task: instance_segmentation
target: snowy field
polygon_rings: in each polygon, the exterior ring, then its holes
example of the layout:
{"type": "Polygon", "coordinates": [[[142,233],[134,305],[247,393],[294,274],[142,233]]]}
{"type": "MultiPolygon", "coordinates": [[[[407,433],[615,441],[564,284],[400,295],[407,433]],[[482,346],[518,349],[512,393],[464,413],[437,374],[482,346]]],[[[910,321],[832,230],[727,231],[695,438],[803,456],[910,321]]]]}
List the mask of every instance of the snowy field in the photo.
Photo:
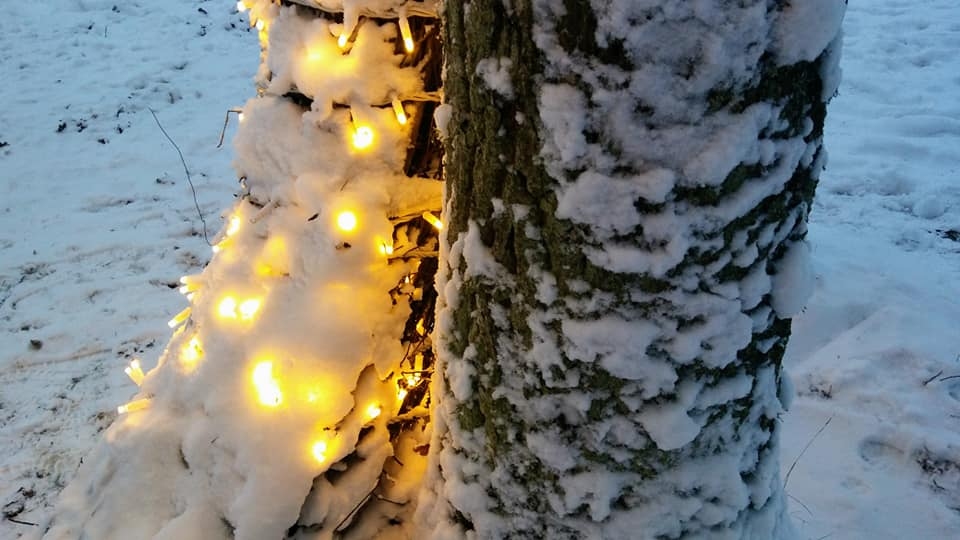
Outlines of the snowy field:
{"type": "MultiPolygon", "coordinates": [[[[5,518],[0,523],[0,540],[31,533],[49,512],[59,491],[135,389],[122,371],[132,354],[152,367],[170,334],[165,322],[186,305],[175,289],[179,276],[198,272],[210,254],[177,150],[163,137],[150,108],[185,155],[209,235],[219,229],[236,187],[229,144],[216,148],[225,112],[249,98],[258,57],[256,37],[228,0],[171,0],[167,2],[87,0],[10,3],[0,21],[0,62],[7,80],[0,87],[0,453],[0,498],[5,518]]],[[[787,361],[798,394],[784,424],[783,466],[794,519],[804,539],[947,539],[960,537],[960,129],[960,5],[954,0],[876,0],[851,4],[846,21],[845,78],[828,117],[827,145],[832,157],[820,187],[810,229],[818,280],[815,294],[796,326],[787,361]]]]}

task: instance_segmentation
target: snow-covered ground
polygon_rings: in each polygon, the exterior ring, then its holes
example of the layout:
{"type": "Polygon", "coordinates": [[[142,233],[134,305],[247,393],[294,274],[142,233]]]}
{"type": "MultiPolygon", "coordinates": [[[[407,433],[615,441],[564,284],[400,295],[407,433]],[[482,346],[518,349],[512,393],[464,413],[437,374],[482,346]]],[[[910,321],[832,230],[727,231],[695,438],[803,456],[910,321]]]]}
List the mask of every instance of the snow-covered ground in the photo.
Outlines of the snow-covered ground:
{"type": "MultiPolygon", "coordinates": [[[[0,86],[0,382],[0,499],[5,514],[23,522],[40,522],[99,435],[136,389],[122,372],[131,355],[140,355],[151,368],[170,335],[165,322],[186,304],[174,288],[180,275],[197,273],[210,254],[179,157],[153,120],[150,107],[183,152],[210,236],[222,225],[220,211],[230,206],[236,186],[228,147],[215,149],[225,112],[254,93],[251,82],[258,58],[257,40],[231,2],[199,0],[141,1],[55,0],[11,3],[0,20],[0,59],[7,82],[0,86]]],[[[783,466],[795,521],[804,539],[960,538],[960,252],[960,58],[960,6],[953,0],[875,0],[850,5],[846,20],[845,77],[828,119],[827,142],[831,157],[813,214],[810,234],[818,276],[817,289],[805,313],[797,319],[788,361],[798,395],[784,422],[783,466]]],[[[0,520],[0,538],[17,538],[33,526],[0,520]]]]}

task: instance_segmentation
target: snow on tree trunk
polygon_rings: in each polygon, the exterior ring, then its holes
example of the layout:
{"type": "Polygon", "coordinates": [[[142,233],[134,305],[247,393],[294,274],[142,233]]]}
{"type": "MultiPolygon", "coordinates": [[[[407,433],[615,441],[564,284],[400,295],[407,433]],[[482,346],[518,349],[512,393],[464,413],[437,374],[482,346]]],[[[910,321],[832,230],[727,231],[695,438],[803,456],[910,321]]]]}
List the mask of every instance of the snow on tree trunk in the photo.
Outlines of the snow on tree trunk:
{"type": "Polygon", "coordinates": [[[780,364],[795,315],[812,285],[805,238],[807,217],[825,156],[821,146],[826,104],[838,82],[839,29],[845,2],[725,1],[473,0],[445,3],[446,225],[441,254],[431,464],[419,512],[435,538],[783,538],[792,535],[779,476],[778,419],[790,395],[780,364]]]}
{"type": "Polygon", "coordinates": [[[45,538],[256,540],[287,538],[371,538],[404,530],[423,470],[427,443],[425,398],[432,356],[430,341],[437,233],[430,221],[440,209],[439,149],[431,125],[439,83],[437,2],[392,0],[317,0],[290,2],[243,0],[237,8],[247,11],[263,45],[257,97],[244,105],[236,141],[236,166],[243,190],[215,241],[214,256],[202,273],[181,280],[191,305],[171,321],[174,334],[152,371],[133,365],[128,371],[140,388],[64,492],[45,538]]]}

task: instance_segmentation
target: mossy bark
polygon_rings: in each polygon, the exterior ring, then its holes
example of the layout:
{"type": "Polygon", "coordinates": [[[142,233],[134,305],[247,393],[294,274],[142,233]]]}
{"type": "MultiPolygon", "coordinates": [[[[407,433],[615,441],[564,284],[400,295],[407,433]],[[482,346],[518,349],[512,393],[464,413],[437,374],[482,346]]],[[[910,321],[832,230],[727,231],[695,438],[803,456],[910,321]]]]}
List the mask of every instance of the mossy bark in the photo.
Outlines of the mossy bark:
{"type": "MultiPolygon", "coordinates": [[[[770,290],[750,306],[726,292],[750,276],[775,275],[786,251],[803,239],[821,162],[819,158],[825,112],[821,74],[826,53],[814,61],[781,66],[768,53],[759,58],[751,81],[703,91],[704,115],[739,115],[757,103],[770,104],[777,116],[756,132],[757,140],[805,143],[808,158],[796,162],[781,185],[733,217],[717,211],[726,201],[743,196],[748,187],[770,181],[786,158],[735,164],[720,185],[703,185],[695,178],[682,178],[663,201],[638,198],[633,204],[642,218],[634,230],[615,237],[653,255],[660,247],[643,241],[646,216],[682,215],[689,228],[675,233],[692,239],[679,262],[665,272],[632,272],[606,268],[589,254],[603,246],[591,224],[558,217],[558,186],[575,181],[584,170],[550,171],[543,153],[545,130],[538,98],[543,84],[567,84],[590,96],[597,88],[577,74],[547,69],[543,51],[535,43],[536,12],[530,1],[477,0],[446,3],[444,19],[446,65],[445,96],[452,109],[447,135],[445,224],[448,248],[441,266],[449,293],[441,292],[439,384],[435,390],[437,431],[434,447],[439,507],[462,531],[474,531],[479,538],[623,538],[615,531],[630,531],[630,538],[667,538],[691,536],[744,537],[786,530],[778,472],[778,424],[781,365],[791,323],[774,312],[770,290]],[[672,366],[677,383],[652,395],[642,381],[615,375],[598,358],[578,358],[564,329],[565,321],[592,322],[612,318],[668,328],[633,360],[672,366]],[[686,413],[700,425],[697,437],[677,448],[658,443],[642,419],[648,411],[688,399],[682,389],[690,381],[697,389],[686,413]],[[723,317],[749,316],[748,343],[734,348],[723,362],[712,356],[723,332],[705,337],[693,360],[674,357],[679,337],[702,330],[717,316],[716,309],[731,311],[723,317]],[[676,478],[720,463],[729,468],[716,474],[735,478],[741,498],[726,496],[708,482],[695,487],[676,478]],[[492,88],[477,64],[493,58],[510,74],[511,90],[492,88]],[[616,484],[612,492],[576,498],[577,476],[616,484]],[[707,403],[704,394],[748,378],[745,394],[707,403]],[[579,459],[573,465],[559,463],[533,441],[546,439],[579,459]],[[484,500],[468,502],[452,492],[474,485],[484,500]],[[723,518],[707,516],[706,507],[725,509],[723,518]],[[476,255],[478,249],[496,262],[493,270],[476,255]],[[564,404],[586,401],[582,408],[571,412],[564,404]],[[545,367],[544,354],[554,355],[553,365],[545,367]],[[679,510],[688,503],[700,505],[700,510],[679,510]]],[[[635,61],[617,40],[596,41],[597,18],[586,0],[565,0],[557,42],[572,57],[629,74],[635,61]]],[[[621,151],[602,125],[586,125],[584,139],[615,158],[621,151]]],[[[632,121],[643,123],[660,112],[637,102],[632,121]]],[[[638,162],[624,159],[615,170],[620,176],[644,172],[638,162]]],[[[698,68],[692,58],[678,72],[698,68]]]]}

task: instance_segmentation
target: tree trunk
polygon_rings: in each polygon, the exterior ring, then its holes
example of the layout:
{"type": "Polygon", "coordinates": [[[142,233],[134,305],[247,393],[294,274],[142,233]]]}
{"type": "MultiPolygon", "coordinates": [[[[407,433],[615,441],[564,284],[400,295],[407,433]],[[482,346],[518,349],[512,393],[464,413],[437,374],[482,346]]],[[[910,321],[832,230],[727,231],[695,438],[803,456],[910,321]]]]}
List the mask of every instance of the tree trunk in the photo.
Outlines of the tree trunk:
{"type": "Polygon", "coordinates": [[[434,392],[432,463],[419,511],[437,538],[749,538],[779,538],[791,535],[779,473],[779,419],[789,393],[781,363],[794,316],[811,284],[805,238],[807,217],[824,159],[821,143],[827,101],[835,89],[842,2],[823,0],[799,8],[780,1],[618,2],[477,0],[447,3],[444,18],[446,66],[445,97],[448,104],[445,222],[437,333],[440,351],[434,392]]]}

